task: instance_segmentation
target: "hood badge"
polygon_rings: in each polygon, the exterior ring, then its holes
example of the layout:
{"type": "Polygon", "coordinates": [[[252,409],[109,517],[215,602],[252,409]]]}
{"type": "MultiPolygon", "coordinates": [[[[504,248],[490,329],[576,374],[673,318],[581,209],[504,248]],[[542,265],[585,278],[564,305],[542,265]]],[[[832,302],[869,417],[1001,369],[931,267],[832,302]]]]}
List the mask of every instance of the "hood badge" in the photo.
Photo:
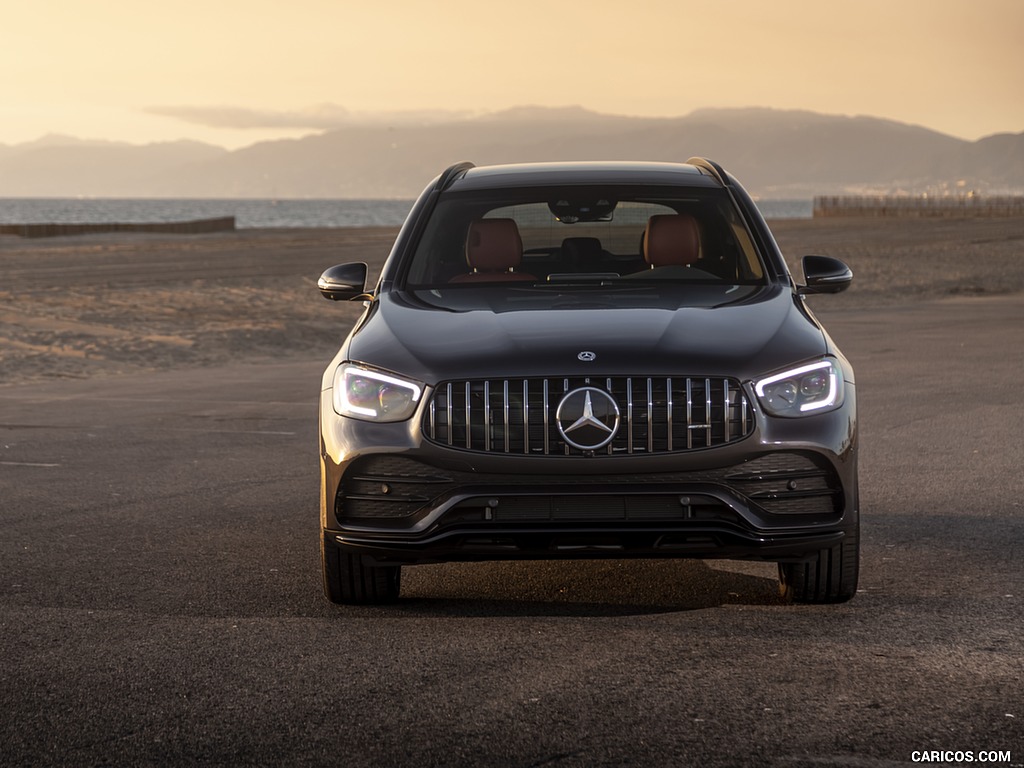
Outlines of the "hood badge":
{"type": "Polygon", "coordinates": [[[594,451],[608,445],[613,439],[618,431],[620,420],[620,411],[614,399],[606,391],[592,387],[581,387],[568,393],[563,397],[556,410],[556,426],[565,441],[571,446],[583,451],[594,451]]]}
{"type": "Polygon", "coordinates": [[[580,361],[587,362],[593,362],[597,356],[595,352],[589,351],[582,351],[576,356],[580,361]]]}

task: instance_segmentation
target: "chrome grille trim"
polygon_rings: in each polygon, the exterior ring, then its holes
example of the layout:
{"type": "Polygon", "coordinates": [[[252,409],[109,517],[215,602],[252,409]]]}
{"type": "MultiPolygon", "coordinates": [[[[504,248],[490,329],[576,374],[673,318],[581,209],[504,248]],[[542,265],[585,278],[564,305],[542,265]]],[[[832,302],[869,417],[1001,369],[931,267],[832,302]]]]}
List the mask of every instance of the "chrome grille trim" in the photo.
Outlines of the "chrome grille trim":
{"type": "MultiPolygon", "coordinates": [[[[467,423],[471,423],[471,384],[467,381],[465,384],[465,414],[467,423]]],[[[471,436],[471,431],[466,429],[466,449],[472,449],[471,436]]]]}
{"type": "Polygon", "coordinates": [[[510,453],[510,415],[509,392],[509,381],[504,379],[504,404],[503,408],[504,422],[504,453],[510,453]]]}
{"type": "Polygon", "coordinates": [[[647,449],[649,453],[653,453],[654,447],[654,422],[653,409],[654,399],[652,387],[652,381],[649,377],[647,380],[647,422],[648,426],[647,431],[648,445],[647,449]]]}
{"type": "MultiPolygon", "coordinates": [[[[453,390],[453,386],[450,382],[447,386],[447,395],[446,399],[447,411],[447,422],[450,426],[453,422],[453,399],[452,394],[453,390]]],[[[453,445],[453,431],[449,429],[448,436],[448,444],[453,445]]]]}
{"type": "Polygon", "coordinates": [[[667,397],[667,448],[668,452],[673,452],[673,417],[672,378],[666,379],[667,397]]]}
{"type": "Polygon", "coordinates": [[[492,434],[491,425],[491,419],[490,390],[490,381],[484,381],[485,421],[485,451],[491,451],[491,438],[492,434]]]}
{"type": "Polygon", "coordinates": [[[462,380],[442,383],[434,388],[421,426],[428,440],[460,450],[538,455],[582,456],[585,452],[570,447],[562,438],[555,424],[558,404],[566,393],[583,386],[603,388],[616,400],[623,415],[618,434],[602,453],[608,455],[654,455],[712,448],[736,442],[750,435],[754,428],[753,412],[746,394],[737,381],[720,377],[581,377],[462,380]]]}
{"type": "Polygon", "coordinates": [[[692,380],[687,378],[686,389],[687,404],[686,409],[687,433],[687,449],[689,450],[693,448],[692,441],[692,431],[689,426],[692,425],[692,407],[693,403],[692,398],[692,380]]]}
{"type": "MultiPolygon", "coordinates": [[[[605,383],[605,387],[606,391],[611,392],[613,391],[613,384],[611,378],[607,378],[605,383]]],[[[613,445],[610,443],[607,447],[605,451],[607,455],[613,455],[614,451],[613,445]]]]}
{"type": "MultiPolygon", "coordinates": [[[[711,381],[708,377],[705,381],[705,399],[706,407],[705,414],[706,436],[706,442],[708,445],[712,444],[713,437],[711,381]]],[[[726,400],[724,407],[727,408],[728,404],[726,400]]]]}
{"type": "MultiPolygon", "coordinates": [[[[729,443],[730,437],[730,426],[729,409],[727,408],[724,412],[724,419],[725,441],[729,443]]],[[[724,401],[728,403],[729,397],[729,383],[727,379],[724,383],[725,388],[724,397],[724,401]]]]}
{"type": "Polygon", "coordinates": [[[550,422],[549,393],[549,383],[547,379],[543,379],[543,414],[544,418],[543,429],[543,440],[544,446],[543,450],[545,455],[549,454],[550,448],[549,432],[550,422]]]}
{"type": "Polygon", "coordinates": [[[523,379],[523,415],[524,437],[524,454],[528,455],[530,451],[529,446],[530,446],[529,431],[530,426],[529,415],[529,379],[523,379]]]}
{"type": "Polygon", "coordinates": [[[634,433],[633,422],[633,399],[632,394],[633,390],[632,383],[632,379],[627,379],[627,407],[628,411],[627,426],[627,453],[631,454],[634,452],[633,437],[634,433]]]}

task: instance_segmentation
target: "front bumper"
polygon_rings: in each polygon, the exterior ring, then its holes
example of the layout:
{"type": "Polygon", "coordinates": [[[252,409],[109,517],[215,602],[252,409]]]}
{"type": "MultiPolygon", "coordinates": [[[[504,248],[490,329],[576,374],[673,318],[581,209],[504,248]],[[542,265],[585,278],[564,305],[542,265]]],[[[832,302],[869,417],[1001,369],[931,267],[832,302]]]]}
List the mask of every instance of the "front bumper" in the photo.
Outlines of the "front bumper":
{"type": "Polygon", "coordinates": [[[425,441],[419,433],[419,417],[397,424],[376,424],[343,418],[334,414],[327,391],[321,406],[321,523],[326,545],[363,555],[370,564],[406,564],[469,560],[623,557],[686,557],[798,561],[837,544],[858,528],[855,397],[851,385],[842,409],[801,419],[771,419],[757,412],[757,427],[750,437],[728,446],[672,455],[568,457],[493,455],[463,451],[425,441]]]}

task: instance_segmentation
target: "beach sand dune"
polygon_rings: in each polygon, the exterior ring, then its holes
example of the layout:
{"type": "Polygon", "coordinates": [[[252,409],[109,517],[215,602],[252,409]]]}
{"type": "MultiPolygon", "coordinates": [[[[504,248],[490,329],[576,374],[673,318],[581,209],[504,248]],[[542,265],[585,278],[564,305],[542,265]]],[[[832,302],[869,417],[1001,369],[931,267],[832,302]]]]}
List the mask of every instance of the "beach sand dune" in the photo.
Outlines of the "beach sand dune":
{"type": "Polygon", "coordinates": [[[395,229],[249,230],[202,236],[102,235],[27,241],[7,236],[0,239],[0,384],[49,378],[86,377],[188,366],[218,365],[232,360],[323,353],[328,360],[361,310],[361,304],[327,303],[316,290],[316,279],[325,267],[345,261],[367,261],[379,270],[396,233],[395,229]]]}
{"type": "MultiPolygon", "coordinates": [[[[83,378],[186,366],[214,366],[242,359],[276,359],[298,355],[323,357],[325,365],[363,308],[360,303],[328,303],[317,293],[315,281],[325,267],[348,261],[367,261],[372,278],[378,273],[398,230],[393,228],[248,230],[206,235],[96,235],[31,241],[11,236],[0,237],[0,385],[53,378],[83,378]]],[[[843,295],[811,298],[814,310],[865,309],[898,303],[1000,295],[1024,292],[1024,219],[907,220],[893,219],[775,220],[772,227],[796,277],[800,278],[799,257],[813,252],[845,259],[856,273],[853,287],[843,295]]]]}

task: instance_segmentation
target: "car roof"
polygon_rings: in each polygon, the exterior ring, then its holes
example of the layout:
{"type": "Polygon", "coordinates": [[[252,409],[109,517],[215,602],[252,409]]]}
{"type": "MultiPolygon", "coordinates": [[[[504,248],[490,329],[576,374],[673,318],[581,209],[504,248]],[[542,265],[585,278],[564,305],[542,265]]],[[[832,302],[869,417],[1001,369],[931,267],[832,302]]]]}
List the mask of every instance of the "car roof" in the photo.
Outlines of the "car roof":
{"type": "Polygon", "coordinates": [[[450,184],[450,191],[464,191],[518,187],[587,184],[640,184],[700,187],[720,187],[719,182],[695,166],[681,163],[618,161],[582,161],[580,162],[530,163],[472,167],[450,184]]]}

